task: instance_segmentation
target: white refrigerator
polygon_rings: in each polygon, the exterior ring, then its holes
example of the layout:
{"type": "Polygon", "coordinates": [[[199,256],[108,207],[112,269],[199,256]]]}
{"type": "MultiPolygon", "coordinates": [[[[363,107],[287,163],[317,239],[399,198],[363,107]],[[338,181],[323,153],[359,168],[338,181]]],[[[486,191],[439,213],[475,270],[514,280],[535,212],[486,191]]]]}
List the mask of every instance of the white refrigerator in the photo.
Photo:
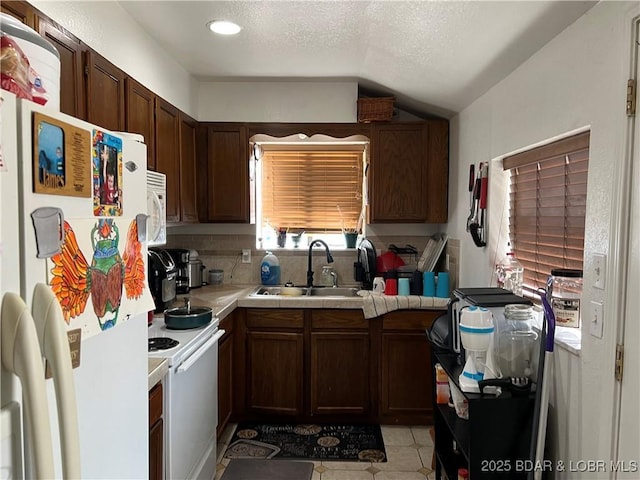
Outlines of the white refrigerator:
{"type": "MultiPolygon", "coordinates": [[[[36,284],[47,284],[60,304],[66,333],[77,342],[72,349],[81,477],[89,479],[142,479],[148,477],[148,394],[147,311],[154,309],[147,281],[146,209],[146,146],[122,134],[116,133],[15,97],[2,89],[0,110],[0,293],[15,292],[31,309],[32,293],[36,284]]],[[[19,379],[3,367],[1,380],[2,434],[0,473],[1,478],[29,478],[33,466],[31,442],[26,425],[23,393],[19,379]]],[[[54,469],[58,478],[63,477],[55,393],[52,379],[46,379],[45,385],[52,436],[54,469]]]]}

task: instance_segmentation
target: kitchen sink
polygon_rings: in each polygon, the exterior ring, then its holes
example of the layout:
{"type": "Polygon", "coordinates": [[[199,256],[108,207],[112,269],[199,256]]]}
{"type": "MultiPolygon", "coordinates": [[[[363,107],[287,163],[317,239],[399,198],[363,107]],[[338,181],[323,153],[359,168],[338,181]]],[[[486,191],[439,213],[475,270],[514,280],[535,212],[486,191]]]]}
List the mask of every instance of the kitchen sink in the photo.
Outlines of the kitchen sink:
{"type": "Polygon", "coordinates": [[[321,297],[358,297],[357,293],[359,289],[355,287],[312,287],[307,294],[308,296],[321,297]]]}
{"type": "Polygon", "coordinates": [[[330,297],[348,298],[353,297],[357,297],[358,288],[354,287],[293,287],[301,291],[294,295],[288,291],[283,292],[283,288],[285,289],[288,287],[274,286],[264,286],[259,288],[250,296],[296,296],[317,297],[321,297],[325,298],[330,297]]]}
{"type": "Polygon", "coordinates": [[[308,288],[304,287],[292,287],[294,288],[299,288],[300,292],[294,292],[291,287],[273,286],[264,286],[257,289],[251,296],[266,296],[271,295],[294,296],[304,296],[308,294],[308,288]],[[283,293],[283,288],[288,290],[283,293]]]}

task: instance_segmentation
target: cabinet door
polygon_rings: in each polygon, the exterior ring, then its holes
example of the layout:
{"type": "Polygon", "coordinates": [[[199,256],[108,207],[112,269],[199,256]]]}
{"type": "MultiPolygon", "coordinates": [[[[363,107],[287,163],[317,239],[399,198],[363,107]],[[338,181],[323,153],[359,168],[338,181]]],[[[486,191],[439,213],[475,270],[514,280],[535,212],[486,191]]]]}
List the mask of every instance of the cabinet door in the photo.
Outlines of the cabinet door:
{"type": "Polygon", "coordinates": [[[368,332],[311,332],[311,415],[337,414],[364,415],[370,413],[370,348],[368,332]]]}
{"type": "Polygon", "coordinates": [[[85,53],[87,78],[87,121],[113,131],[125,131],[125,73],[96,53],[90,50],[85,53]]]}
{"type": "Polygon", "coordinates": [[[246,363],[247,375],[247,405],[250,412],[286,416],[300,416],[303,411],[303,333],[248,331],[247,336],[247,359],[246,363]]]}
{"type": "Polygon", "coordinates": [[[249,172],[248,146],[245,127],[241,125],[229,124],[208,125],[208,187],[208,220],[212,222],[245,223],[250,223],[249,172]]]}
{"type": "Polygon", "coordinates": [[[163,388],[160,382],[149,391],[149,404],[148,408],[149,418],[149,479],[161,480],[163,472],[163,422],[162,418],[163,410],[163,388]]]}
{"type": "Polygon", "coordinates": [[[161,419],[151,427],[149,434],[149,480],[163,480],[163,420],[161,419]]]}
{"type": "Polygon", "coordinates": [[[180,151],[179,144],[179,135],[180,129],[179,110],[162,99],[156,96],[155,116],[156,160],[156,171],[166,174],[166,186],[167,190],[166,207],[167,222],[175,223],[180,221],[180,183],[179,160],[180,151]]]}
{"type": "Polygon", "coordinates": [[[40,16],[38,24],[39,33],[56,47],[60,55],[60,111],[69,115],[82,119],[86,119],[84,81],[83,54],[87,49],[80,40],[50,20],[40,16]]]}
{"type": "Polygon", "coordinates": [[[427,122],[428,128],[428,161],[426,173],[428,189],[427,190],[427,222],[432,223],[446,223],[448,220],[448,186],[449,158],[449,124],[447,120],[430,120],[427,122]]]}
{"type": "Polygon", "coordinates": [[[196,195],[196,136],[197,122],[192,118],[181,112],[180,115],[180,215],[182,223],[194,223],[198,221],[198,213],[196,195]]]}
{"type": "Polygon", "coordinates": [[[425,419],[432,418],[433,412],[432,385],[432,373],[429,367],[430,355],[430,346],[424,332],[412,332],[382,333],[382,348],[381,415],[386,417],[385,421],[392,423],[406,423],[412,419],[418,424],[423,423],[425,419]],[[397,420],[402,417],[402,421],[397,420]]]}
{"type": "Polygon", "coordinates": [[[224,431],[228,422],[232,412],[233,400],[233,341],[232,337],[228,337],[219,344],[218,373],[218,416],[217,437],[219,438],[224,431]]]}
{"type": "Polygon", "coordinates": [[[370,223],[424,222],[427,220],[427,185],[426,181],[427,145],[427,130],[425,122],[401,124],[374,125],[371,145],[370,192],[371,202],[370,223]]]}
{"type": "Polygon", "coordinates": [[[37,29],[38,17],[35,9],[26,1],[2,1],[0,4],[0,11],[3,13],[8,14],[16,18],[24,24],[34,29],[37,29]]]}
{"type": "Polygon", "coordinates": [[[128,77],[125,82],[126,88],[126,132],[141,134],[147,147],[147,167],[151,170],[155,170],[155,139],[154,124],[155,94],[130,77],[128,77]]]}

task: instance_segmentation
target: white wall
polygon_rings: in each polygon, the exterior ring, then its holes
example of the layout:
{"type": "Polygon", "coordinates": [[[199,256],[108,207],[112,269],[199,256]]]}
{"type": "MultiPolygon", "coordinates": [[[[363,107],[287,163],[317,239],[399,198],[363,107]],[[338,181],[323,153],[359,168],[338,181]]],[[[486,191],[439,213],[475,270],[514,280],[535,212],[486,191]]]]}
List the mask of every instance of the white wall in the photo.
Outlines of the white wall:
{"type": "Polygon", "coordinates": [[[302,81],[236,82],[204,82],[200,84],[199,93],[198,120],[203,121],[272,122],[310,123],[317,122],[353,123],[357,121],[357,95],[358,85],[356,81],[302,81]]]}
{"type": "MultiPolygon", "coordinates": [[[[589,317],[591,300],[605,302],[604,335],[601,340],[590,336],[587,328],[583,330],[581,353],[577,356],[563,349],[556,349],[555,384],[551,419],[554,431],[550,442],[554,447],[554,457],[563,461],[604,460],[611,458],[614,380],[613,376],[616,320],[619,307],[611,300],[622,286],[614,273],[608,272],[606,290],[591,288],[594,278],[592,271],[594,253],[607,253],[609,269],[615,269],[620,219],[617,213],[621,200],[620,185],[623,173],[617,169],[625,155],[625,132],[628,121],[625,115],[626,81],[629,75],[630,35],[632,14],[640,14],[638,3],[604,2],[596,6],[535,54],[505,79],[454,118],[451,124],[451,174],[449,235],[461,239],[460,279],[462,286],[484,286],[492,281],[493,264],[506,252],[506,176],[501,170],[500,161],[492,161],[488,211],[490,219],[489,245],[483,249],[476,248],[465,229],[468,205],[467,175],[469,164],[497,159],[507,154],[574,131],[589,128],[591,134],[585,242],[584,285],[582,309],[583,320],[589,317]]],[[[605,473],[571,473],[555,475],[559,478],[608,478],[605,473]]]]}
{"type": "Polygon", "coordinates": [[[94,50],[158,95],[200,121],[295,122],[355,122],[357,118],[357,81],[332,81],[310,80],[306,81],[240,82],[198,82],[134,22],[117,2],[81,2],[34,0],[29,3],[66,28],[94,50]]]}
{"type": "Polygon", "coordinates": [[[29,0],[32,5],[49,17],[55,20],[94,50],[168,102],[188,114],[195,117],[197,101],[197,82],[149,36],[133,21],[117,2],[84,2],[29,0]]]}

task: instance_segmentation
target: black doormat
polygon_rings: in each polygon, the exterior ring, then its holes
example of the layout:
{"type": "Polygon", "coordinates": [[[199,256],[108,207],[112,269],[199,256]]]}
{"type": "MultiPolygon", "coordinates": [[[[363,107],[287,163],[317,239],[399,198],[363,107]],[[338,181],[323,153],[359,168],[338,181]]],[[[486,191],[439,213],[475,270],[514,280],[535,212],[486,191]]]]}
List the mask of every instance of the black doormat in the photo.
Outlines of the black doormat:
{"type": "Polygon", "coordinates": [[[294,459],[319,460],[382,462],[387,461],[380,425],[323,425],[301,424],[272,424],[240,423],[236,428],[224,456],[226,458],[294,459]]]}

